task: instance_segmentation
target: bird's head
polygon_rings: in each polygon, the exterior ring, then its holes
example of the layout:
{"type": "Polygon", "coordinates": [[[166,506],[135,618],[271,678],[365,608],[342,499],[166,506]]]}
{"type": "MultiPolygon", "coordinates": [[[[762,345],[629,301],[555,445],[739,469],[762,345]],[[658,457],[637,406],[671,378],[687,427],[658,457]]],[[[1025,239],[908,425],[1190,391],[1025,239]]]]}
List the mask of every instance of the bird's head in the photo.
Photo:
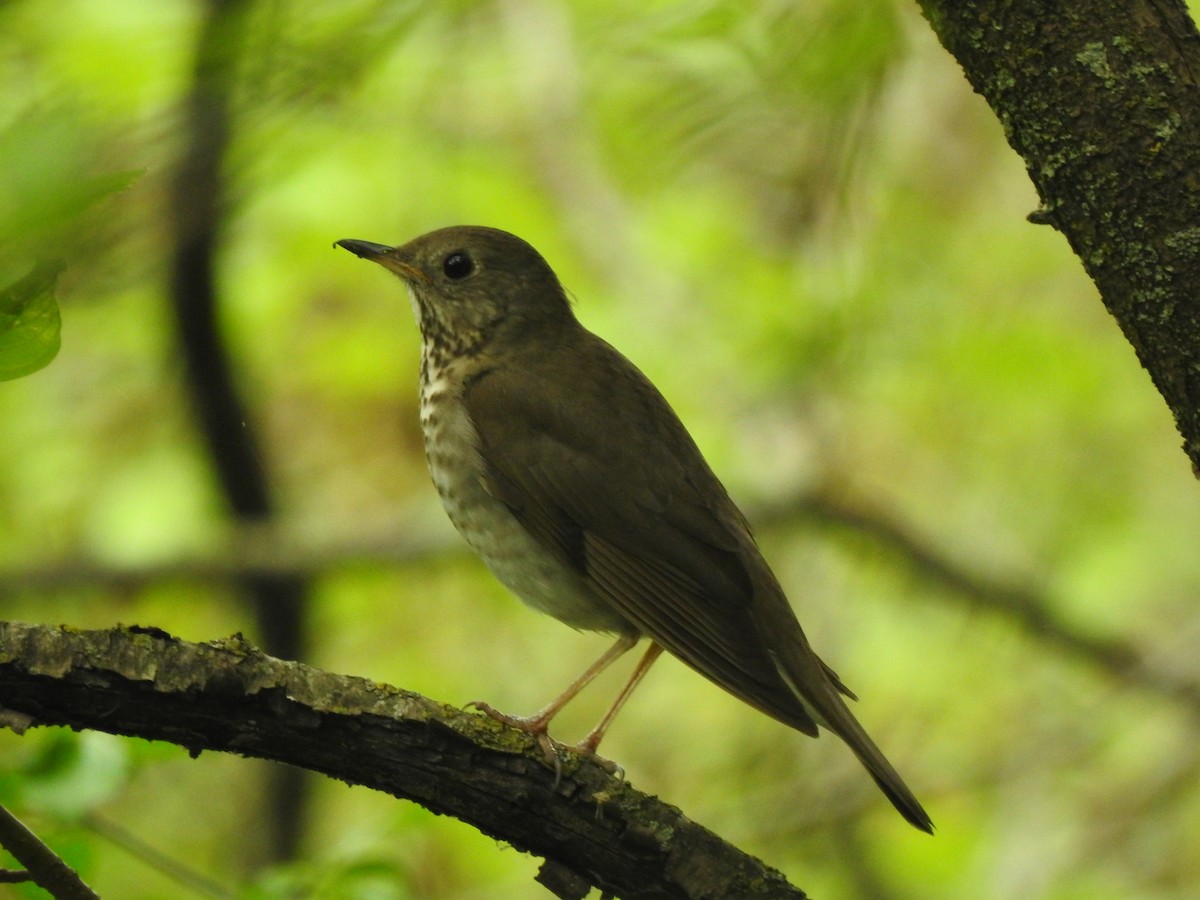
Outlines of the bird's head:
{"type": "Polygon", "coordinates": [[[380,264],[402,278],[408,289],[425,342],[453,355],[476,352],[494,339],[575,320],[557,277],[539,253],[525,241],[507,232],[482,226],[456,226],[433,231],[397,247],[352,239],[340,240],[336,244],[358,256],[380,264]]]}

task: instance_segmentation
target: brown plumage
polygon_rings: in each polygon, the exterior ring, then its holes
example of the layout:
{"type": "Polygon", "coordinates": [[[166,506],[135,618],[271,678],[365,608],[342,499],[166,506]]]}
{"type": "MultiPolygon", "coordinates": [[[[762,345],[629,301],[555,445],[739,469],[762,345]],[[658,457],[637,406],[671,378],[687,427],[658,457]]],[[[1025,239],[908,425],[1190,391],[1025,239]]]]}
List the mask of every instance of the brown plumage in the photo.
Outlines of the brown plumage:
{"type": "Polygon", "coordinates": [[[747,523],[664,398],[643,374],[614,348],[579,325],[553,271],[530,245],[505,231],[466,226],[438,230],[397,248],[349,239],[338,244],[399,274],[408,287],[423,335],[421,378],[422,422],[433,479],[454,524],[497,576],[527,603],[575,627],[617,633],[618,644],[550,706],[531,718],[496,716],[541,734],[561,705],[641,635],[651,639],[651,650],[610,714],[583,744],[592,752],[614,714],[661,647],[748,704],[800,731],[816,737],[819,724],[843,738],[901,814],[920,830],[933,831],[927,813],[849,711],[841,695],[854,696],[812,650],[785,596],[752,536],[747,523]]]}

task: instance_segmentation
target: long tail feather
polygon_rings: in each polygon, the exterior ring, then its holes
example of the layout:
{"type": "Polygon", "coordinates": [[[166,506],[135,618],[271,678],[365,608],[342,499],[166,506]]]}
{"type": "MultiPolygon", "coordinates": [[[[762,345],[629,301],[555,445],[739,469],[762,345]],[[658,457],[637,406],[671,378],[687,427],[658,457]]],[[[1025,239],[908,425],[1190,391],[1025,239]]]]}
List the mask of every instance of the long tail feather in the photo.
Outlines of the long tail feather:
{"type": "Polygon", "coordinates": [[[771,655],[780,676],[817,722],[839,736],[851,749],[892,804],[911,825],[932,835],[933,825],[927,813],[900,776],[850,711],[839,692],[850,693],[806,644],[798,647],[789,654],[791,665],[786,664],[773,650],[771,655]]]}

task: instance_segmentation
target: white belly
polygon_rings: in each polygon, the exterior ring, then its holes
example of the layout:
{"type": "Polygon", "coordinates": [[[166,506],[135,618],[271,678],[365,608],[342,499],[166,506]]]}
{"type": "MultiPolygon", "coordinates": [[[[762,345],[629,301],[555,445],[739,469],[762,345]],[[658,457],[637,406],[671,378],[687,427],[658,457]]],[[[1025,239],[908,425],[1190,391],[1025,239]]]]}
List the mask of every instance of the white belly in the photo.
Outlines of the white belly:
{"type": "Polygon", "coordinates": [[[421,420],[429,469],[443,505],[452,523],[496,577],[526,603],[580,630],[628,631],[629,625],[588,588],[583,579],[560,562],[527,533],[508,508],[485,490],[477,433],[452,387],[456,382],[452,372],[433,372],[421,391],[421,420]]]}

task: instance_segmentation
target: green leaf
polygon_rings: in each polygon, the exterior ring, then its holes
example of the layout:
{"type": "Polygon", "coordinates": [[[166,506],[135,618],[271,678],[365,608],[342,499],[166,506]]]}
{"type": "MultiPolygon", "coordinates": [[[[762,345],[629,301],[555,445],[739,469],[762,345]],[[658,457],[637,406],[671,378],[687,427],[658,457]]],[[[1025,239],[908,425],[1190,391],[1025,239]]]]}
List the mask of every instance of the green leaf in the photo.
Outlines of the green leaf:
{"type": "Polygon", "coordinates": [[[28,375],[49,364],[58,353],[61,342],[61,320],[54,293],[56,281],[64,266],[60,261],[39,263],[25,276],[0,291],[0,380],[10,380],[28,375]]]}

